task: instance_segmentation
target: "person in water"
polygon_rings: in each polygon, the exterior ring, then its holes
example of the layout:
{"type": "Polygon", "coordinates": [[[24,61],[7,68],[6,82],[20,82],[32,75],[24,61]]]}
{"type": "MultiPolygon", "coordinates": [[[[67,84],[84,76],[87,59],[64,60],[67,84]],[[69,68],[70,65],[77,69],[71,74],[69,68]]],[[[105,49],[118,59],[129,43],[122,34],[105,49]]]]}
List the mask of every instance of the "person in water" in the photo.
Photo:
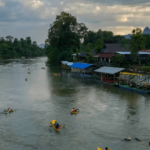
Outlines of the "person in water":
{"type": "Polygon", "coordinates": [[[74,108],[71,110],[74,112],[78,111],[74,108]]]}
{"type": "Polygon", "coordinates": [[[8,109],[8,112],[11,112],[10,106],[8,109]]]}
{"type": "Polygon", "coordinates": [[[57,130],[59,127],[59,125],[56,121],[54,125],[57,130]]]}
{"type": "Polygon", "coordinates": [[[108,147],[106,147],[105,150],[108,150],[108,147]]]}
{"type": "Polygon", "coordinates": [[[57,130],[59,127],[59,123],[57,123],[56,128],[57,130]]]}

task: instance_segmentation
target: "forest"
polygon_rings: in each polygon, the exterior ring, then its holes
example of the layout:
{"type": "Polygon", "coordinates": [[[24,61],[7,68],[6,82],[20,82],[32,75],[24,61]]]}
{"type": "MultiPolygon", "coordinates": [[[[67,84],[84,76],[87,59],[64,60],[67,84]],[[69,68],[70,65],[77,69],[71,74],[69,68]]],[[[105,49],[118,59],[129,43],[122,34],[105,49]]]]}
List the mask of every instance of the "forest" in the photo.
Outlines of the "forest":
{"type": "Polygon", "coordinates": [[[35,41],[32,42],[31,38],[30,37],[26,37],[26,39],[21,38],[19,41],[18,39],[11,36],[6,36],[6,38],[2,37],[0,37],[0,57],[1,61],[3,59],[11,59],[24,57],[27,58],[42,56],[46,55],[45,54],[45,50],[39,47],[35,41]]]}

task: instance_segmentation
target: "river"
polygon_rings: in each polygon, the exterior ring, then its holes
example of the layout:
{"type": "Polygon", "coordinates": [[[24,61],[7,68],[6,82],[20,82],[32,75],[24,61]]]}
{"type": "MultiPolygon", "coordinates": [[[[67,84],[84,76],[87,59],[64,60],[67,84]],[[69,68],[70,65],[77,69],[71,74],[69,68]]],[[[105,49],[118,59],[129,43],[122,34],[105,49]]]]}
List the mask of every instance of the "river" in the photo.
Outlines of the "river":
{"type": "Polygon", "coordinates": [[[107,146],[113,150],[146,150],[150,149],[149,143],[150,139],[150,96],[141,94],[116,87],[99,83],[94,80],[88,79],[83,80],[78,78],[72,77],[69,71],[62,70],[58,67],[48,66],[45,63],[48,58],[42,57],[44,58],[29,59],[25,61],[15,61],[0,63],[0,144],[0,150],[81,150],[97,150],[97,146],[103,149],[107,146]],[[57,132],[50,126],[49,121],[56,119],[61,125],[65,124],[65,128],[61,128],[61,132],[57,132]],[[9,107],[13,108],[14,112],[6,115],[2,113],[4,109],[9,107]],[[73,107],[78,108],[80,112],[76,115],[71,115],[70,111],[73,107]],[[133,141],[129,142],[122,140],[127,137],[131,137],[133,141]],[[62,77],[54,76],[53,73],[58,73],[61,72],[62,77]],[[138,137],[142,141],[136,141],[134,137],[138,137]],[[45,67],[45,70],[40,68],[45,67]]]}

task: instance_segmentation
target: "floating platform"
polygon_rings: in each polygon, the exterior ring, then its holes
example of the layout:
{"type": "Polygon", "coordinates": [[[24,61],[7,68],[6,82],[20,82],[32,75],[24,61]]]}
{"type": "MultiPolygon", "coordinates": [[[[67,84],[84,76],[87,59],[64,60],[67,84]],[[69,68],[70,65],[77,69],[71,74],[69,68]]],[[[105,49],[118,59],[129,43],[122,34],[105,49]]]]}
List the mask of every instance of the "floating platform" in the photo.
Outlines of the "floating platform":
{"type": "Polygon", "coordinates": [[[72,76],[82,78],[87,79],[91,79],[94,78],[90,75],[82,74],[71,74],[72,76]]]}
{"type": "Polygon", "coordinates": [[[136,88],[132,88],[127,85],[120,85],[120,89],[121,88],[133,91],[144,94],[146,94],[150,93],[150,90],[144,90],[136,88]]]}

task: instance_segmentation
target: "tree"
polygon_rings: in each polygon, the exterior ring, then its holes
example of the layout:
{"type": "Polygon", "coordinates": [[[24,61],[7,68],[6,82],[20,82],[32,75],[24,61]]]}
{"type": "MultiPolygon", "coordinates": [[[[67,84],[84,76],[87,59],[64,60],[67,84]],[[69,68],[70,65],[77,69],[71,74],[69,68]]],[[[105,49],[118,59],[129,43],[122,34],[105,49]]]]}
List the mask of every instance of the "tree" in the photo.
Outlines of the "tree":
{"type": "Polygon", "coordinates": [[[102,31],[103,38],[105,43],[113,43],[113,37],[114,35],[112,31],[102,31]]]}
{"type": "Polygon", "coordinates": [[[122,66],[121,65],[121,62],[122,64],[124,60],[124,56],[120,54],[115,54],[117,55],[113,56],[112,61],[113,66],[118,67],[122,66]]]}
{"type": "Polygon", "coordinates": [[[145,48],[145,44],[146,40],[142,33],[142,30],[139,28],[137,28],[133,30],[132,33],[131,40],[130,41],[131,55],[132,60],[135,62],[137,59],[138,58],[139,65],[141,65],[140,54],[139,56],[139,51],[145,48]]]}
{"type": "Polygon", "coordinates": [[[12,36],[6,36],[6,39],[11,42],[12,42],[13,38],[12,36]]]}
{"type": "Polygon", "coordinates": [[[103,48],[103,44],[104,44],[103,38],[100,39],[99,38],[96,42],[96,46],[95,44],[96,50],[97,53],[101,52],[102,48],[103,48]]]}
{"type": "Polygon", "coordinates": [[[80,47],[80,40],[84,38],[85,36],[87,31],[87,27],[82,23],[78,23],[76,17],[75,17],[70,14],[65,12],[61,12],[61,14],[57,16],[56,15],[56,20],[50,25],[50,29],[48,31],[48,39],[46,39],[46,45],[50,45],[51,46],[46,46],[47,48],[46,53],[50,62],[60,63],[61,59],[64,58],[67,60],[67,59],[71,59],[68,57],[71,57],[70,53],[73,52],[75,53],[80,47]],[[55,54],[55,50],[58,51],[57,54],[57,58],[55,57],[56,60],[52,59],[51,54],[52,56],[55,54]],[[65,55],[67,56],[64,56],[65,55]]]}

